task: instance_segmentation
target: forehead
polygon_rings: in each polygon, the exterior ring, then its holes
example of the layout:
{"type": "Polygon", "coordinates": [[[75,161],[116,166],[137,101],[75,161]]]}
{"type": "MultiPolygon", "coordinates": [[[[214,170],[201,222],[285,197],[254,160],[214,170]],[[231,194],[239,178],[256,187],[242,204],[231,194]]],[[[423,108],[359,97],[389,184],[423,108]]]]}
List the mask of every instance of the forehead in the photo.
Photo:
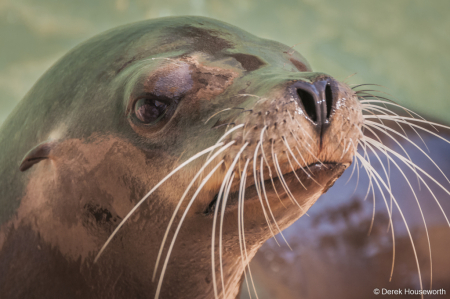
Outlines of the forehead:
{"type": "Polygon", "coordinates": [[[266,66],[282,65],[288,63],[293,65],[297,71],[312,71],[305,58],[292,48],[280,43],[273,41],[259,38],[249,33],[225,23],[207,22],[201,20],[193,22],[178,24],[162,27],[157,39],[160,43],[161,49],[166,49],[187,55],[197,52],[203,53],[215,59],[222,59],[227,57],[231,57],[238,61],[246,71],[253,71],[266,66]]]}

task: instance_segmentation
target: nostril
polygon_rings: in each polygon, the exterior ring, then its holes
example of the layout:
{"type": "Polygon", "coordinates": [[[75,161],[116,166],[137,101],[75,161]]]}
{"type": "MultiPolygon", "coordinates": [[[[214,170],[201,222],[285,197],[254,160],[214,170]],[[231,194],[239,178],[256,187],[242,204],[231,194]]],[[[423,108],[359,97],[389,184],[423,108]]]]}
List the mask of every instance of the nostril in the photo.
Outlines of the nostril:
{"type": "Polygon", "coordinates": [[[329,82],[326,86],[325,90],[326,106],[327,113],[326,115],[326,119],[329,119],[331,112],[333,100],[333,96],[330,83],[329,82]]]}
{"type": "Polygon", "coordinates": [[[297,93],[303,106],[306,113],[313,122],[317,122],[317,114],[315,102],[314,97],[307,91],[301,89],[297,89],[297,93]]]}

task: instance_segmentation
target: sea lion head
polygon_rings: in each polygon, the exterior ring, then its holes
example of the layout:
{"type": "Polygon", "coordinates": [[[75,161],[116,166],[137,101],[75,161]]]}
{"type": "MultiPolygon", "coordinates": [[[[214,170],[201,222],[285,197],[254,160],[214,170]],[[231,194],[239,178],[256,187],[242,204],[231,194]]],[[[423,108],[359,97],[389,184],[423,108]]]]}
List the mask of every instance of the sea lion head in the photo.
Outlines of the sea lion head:
{"type": "MultiPolygon", "coordinates": [[[[212,297],[219,292],[230,298],[237,295],[245,266],[263,242],[296,221],[325,192],[351,163],[361,134],[362,112],[355,92],[345,84],[324,73],[313,72],[307,61],[295,50],[280,43],[256,37],[231,25],[210,19],[197,17],[178,17],[146,21],[111,30],[84,43],[65,56],[46,73],[27,95],[5,125],[24,124],[25,136],[7,135],[16,146],[7,149],[21,165],[14,172],[25,189],[13,221],[15,231],[25,230],[36,236],[33,240],[48,250],[48,255],[65,259],[70,269],[80,269],[86,279],[79,288],[114,284],[114,292],[149,296],[161,293],[163,297],[212,297]],[[102,247],[102,254],[93,265],[94,259],[102,247]],[[114,230],[114,237],[103,247],[114,230]]],[[[99,295],[104,289],[94,288],[99,295]]]]}

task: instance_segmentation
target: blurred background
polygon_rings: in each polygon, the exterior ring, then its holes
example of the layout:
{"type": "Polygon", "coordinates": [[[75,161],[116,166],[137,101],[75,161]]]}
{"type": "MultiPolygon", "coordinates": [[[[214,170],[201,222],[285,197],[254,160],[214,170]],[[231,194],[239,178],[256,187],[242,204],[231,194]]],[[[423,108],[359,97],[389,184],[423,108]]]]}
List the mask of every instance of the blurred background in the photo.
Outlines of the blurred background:
{"type": "MultiPolygon", "coordinates": [[[[57,60],[77,44],[101,32],[123,24],[150,18],[181,15],[202,15],[228,22],[258,36],[275,40],[294,47],[306,57],[315,71],[322,71],[353,84],[364,83],[376,83],[384,86],[383,90],[391,94],[391,98],[431,120],[449,124],[450,34],[450,1],[392,0],[363,1],[359,0],[232,0],[228,1],[220,0],[77,0],[0,0],[0,124],[41,75],[57,60]]],[[[377,219],[371,236],[367,237],[372,213],[371,199],[363,201],[369,181],[361,176],[357,190],[352,193],[357,181],[353,180],[344,186],[346,178],[341,179],[311,210],[310,217],[304,217],[285,232],[294,251],[290,251],[285,244],[280,247],[270,239],[257,255],[252,265],[259,298],[368,298],[373,296],[373,288],[420,287],[414,257],[401,218],[396,213],[397,258],[393,281],[389,283],[392,254],[391,232],[387,232],[387,214],[382,201],[377,201],[376,211],[377,219]]],[[[432,233],[434,288],[445,287],[450,298],[450,266],[447,252],[450,245],[450,230],[433,199],[422,185],[420,195],[432,233]]],[[[425,287],[429,288],[429,253],[422,222],[413,197],[399,173],[393,172],[396,194],[405,210],[415,238],[425,287]]],[[[425,137],[433,156],[445,173],[450,174],[449,154],[450,146],[434,137],[425,137]]],[[[441,175],[409,146],[414,161],[420,164],[434,176],[441,175]]],[[[450,212],[450,195],[436,189],[437,195],[445,210],[450,212]]],[[[243,286],[243,298],[250,296],[243,286]]],[[[422,142],[414,136],[413,141],[422,142]]],[[[377,200],[382,198],[378,192],[377,200]]]]}

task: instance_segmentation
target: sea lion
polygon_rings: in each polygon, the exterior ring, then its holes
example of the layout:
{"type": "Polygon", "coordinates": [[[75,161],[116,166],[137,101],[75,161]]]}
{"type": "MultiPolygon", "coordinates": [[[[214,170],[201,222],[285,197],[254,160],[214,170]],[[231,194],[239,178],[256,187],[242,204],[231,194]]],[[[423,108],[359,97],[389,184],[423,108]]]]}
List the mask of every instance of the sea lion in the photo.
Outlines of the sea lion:
{"type": "Polygon", "coordinates": [[[244,275],[246,266],[264,241],[293,223],[325,192],[352,162],[361,132],[363,117],[358,95],[350,87],[323,73],[313,72],[307,61],[293,49],[277,42],[261,39],[228,24],[203,17],[172,17],[141,22],[117,28],[96,36],[72,50],[43,75],[4,123],[0,132],[0,180],[1,219],[0,242],[0,286],[3,298],[142,298],[236,298],[242,281],[251,285],[251,278],[244,275]]]}

